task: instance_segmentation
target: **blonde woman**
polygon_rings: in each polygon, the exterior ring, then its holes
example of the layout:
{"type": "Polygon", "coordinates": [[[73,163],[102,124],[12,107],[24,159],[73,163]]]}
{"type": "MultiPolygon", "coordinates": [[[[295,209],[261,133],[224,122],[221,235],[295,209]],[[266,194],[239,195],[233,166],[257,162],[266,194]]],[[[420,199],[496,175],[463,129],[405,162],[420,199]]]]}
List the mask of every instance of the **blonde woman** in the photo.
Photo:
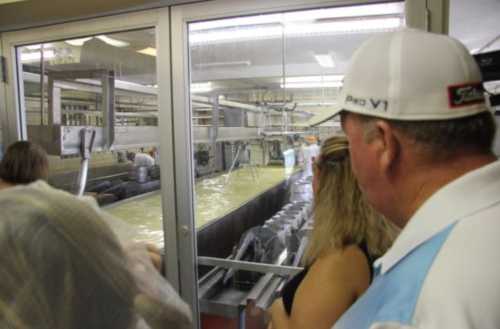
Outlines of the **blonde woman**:
{"type": "Polygon", "coordinates": [[[330,329],[336,321],[367,289],[373,276],[372,265],[374,260],[385,253],[392,243],[396,235],[396,229],[370,208],[365,202],[351,170],[350,165],[347,140],[340,136],[329,137],[323,144],[319,157],[315,162],[313,180],[314,202],[314,226],[304,260],[305,270],[290,280],[284,288],[282,297],[274,302],[269,311],[271,316],[271,328],[276,329],[296,329],[301,328],[330,329]]]}

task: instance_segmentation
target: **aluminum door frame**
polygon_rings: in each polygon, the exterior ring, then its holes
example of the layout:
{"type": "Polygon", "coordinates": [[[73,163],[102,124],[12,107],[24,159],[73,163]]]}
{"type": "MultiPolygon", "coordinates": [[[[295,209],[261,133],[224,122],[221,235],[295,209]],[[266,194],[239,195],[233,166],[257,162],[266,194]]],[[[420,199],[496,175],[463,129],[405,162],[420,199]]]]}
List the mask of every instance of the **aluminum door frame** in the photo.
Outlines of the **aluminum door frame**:
{"type": "MultiPolygon", "coordinates": [[[[181,283],[181,289],[184,293],[183,297],[191,304],[195,317],[195,322],[199,325],[199,316],[197,303],[196,238],[194,212],[194,188],[192,147],[193,133],[191,125],[189,82],[190,73],[188,43],[188,24],[192,22],[223,18],[227,18],[257,14],[309,9],[333,6],[380,3],[380,0],[340,0],[322,1],[300,0],[255,0],[250,2],[241,0],[217,0],[207,2],[174,6],[171,13],[172,71],[173,120],[175,151],[176,156],[175,161],[177,207],[180,225],[182,233],[179,239],[179,251],[181,283]]],[[[425,20],[429,14],[425,6],[414,5],[407,7],[408,1],[406,1],[406,15],[408,23],[413,27],[423,29],[425,20]]],[[[445,2],[449,0],[438,0],[438,2],[445,2]]]]}
{"type": "Polygon", "coordinates": [[[170,42],[170,7],[123,14],[114,16],[95,18],[85,20],[11,32],[2,33],[0,49],[6,58],[8,79],[6,83],[2,83],[0,95],[5,95],[0,102],[0,106],[4,145],[27,138],[24,116],[25,111],[23,99],[24,94],[22,81],[19,77],[21,64],[16,62],[16,47],[23,45],[75,38],[101,34],[149,28],[155,28],[157,53],[156,64],[157,69],[160,136],[160,145],[162,176],[161,180],[163,213],[163,222],[166,245],[166,256],[167,278],[177,291],[180,286],[180,281],[178,268],[177,225],[176,199],[175,194],[174,155],[172,130],[171,101],[170,42]]]}

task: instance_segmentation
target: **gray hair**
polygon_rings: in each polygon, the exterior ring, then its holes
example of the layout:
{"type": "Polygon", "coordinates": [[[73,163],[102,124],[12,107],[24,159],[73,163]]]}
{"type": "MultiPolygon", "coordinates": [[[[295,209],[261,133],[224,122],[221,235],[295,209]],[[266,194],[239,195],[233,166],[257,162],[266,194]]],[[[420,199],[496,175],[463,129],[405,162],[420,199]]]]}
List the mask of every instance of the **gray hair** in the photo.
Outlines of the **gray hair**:
{"type": "Polygon", "coordinates": [[[149,259],[138,254],[134,257],[124,251],[117,238],[104,220],[104,216],[95,203],[91,204],[62,191],[51,188],[45,183],[41,181],[28,186],[16,187],[0,192],[0,264],[0,328],[23,329],[33,328],[44,329],[63,329],[98,328],[114,329],[151,328],[189,328],[191,321],[189,309],[172,290],[165,290],[166,283],[156,271],[147,271],[149,259]]]}
{"type": "Polygon", "coordinates": [[[57,329],[70,328],[130,328],[133,321],[133,302],[136,290],[133,278],[126,266],[124,253],[117,240],[94,208],[65,193],[49,189],[45,190],[30,188],[14,188],[0,194],[0,246],[1,250],[0,287],[0,327],[20,329],[29,328],[57,329]]]}
{"type": "Polygon", "coordinates": [[[384,120],[389,123],[392,127],[415,142],[415,149],[425,156],[430,156],[441,160],[445,160],[450,158],[460,150],[465,150],[482,154],[491,154],[496,130],[496,124],[491,112],[483,112],[475,115],[462,118],[447,120],[423,121],[407,121],[383,119],[363,115],[359,115],[363,126],[365,138],[371,140],[376,132],[374,124],[377,120],[384,120]]]}

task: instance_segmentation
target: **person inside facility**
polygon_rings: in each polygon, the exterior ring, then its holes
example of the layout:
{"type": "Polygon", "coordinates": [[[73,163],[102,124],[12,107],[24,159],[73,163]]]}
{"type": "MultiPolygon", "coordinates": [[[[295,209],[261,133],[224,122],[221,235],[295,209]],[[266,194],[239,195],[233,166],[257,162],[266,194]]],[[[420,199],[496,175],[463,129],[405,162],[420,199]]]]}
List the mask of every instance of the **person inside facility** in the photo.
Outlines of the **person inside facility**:
{"type": "Polygon", "coordinates": [[[127,159],[132,162],[133,162],[134,166],[139,167],[145,167],[149,168],[155,165],[155,160],[150,154],[141,152],[136,152],[138,153],[132,152],[127,152],[127,159]]]}
{"type": "Polygon", "coordinates": [[[29,185],[13,187],[8,193],[0,193],[0,246],[2,250],[0,257],[0,327],[15,329],[37,328],[42,329],[69,329],[86,328],[127,329],[191,328],[191,315],[188,306],[181,300],[173,289],[156,271],[147,256],[147,250],[140,251],[140,247],[124,249],[116,236],[107,224],[103,214],[88,197],[83,200],[62,191],[51,188],[42,180],[29,185]]]}
{"type": "Polygon", "coordinates": [[[315,159],[319,153],[319,149],[316,136],[308,135],[303,138],[304,144],[302,144],[300,149],[299,156],[302,160],[298,162],[303,162],[304,171],[303,172],[304,177],[311,177],[313,174],[313,163],[315,159]]]}
{"type": "Polygon", "coordinates": [[[339,99],[340,107],[331,114],[341,113],[341,123],[349,141],[352,169],[368,202],[388,219],[403,229],[391,248],[376,264],[377,275],[369,289],[336,323],[335,329],[377,329],[421,328],[432,329],[499,328],[500,286],[500,262],[494,261],[500,248],[500,164],[492,151],[496,127],[491,111],[486,104],[479,67],[464,45],[448,36],[409,29],[396,32],[385,33],[368,40],[354,53],[339,99]]]}
{"type": "Polygon", "coordinates": [[[371,265],[376,258],[384,254],[391,244],[397,233],[397,229],[375,212],[364,201],[360,190],[350,168],[349,149],[346,138],[342,136],[334,136],[325,140],[314,164],[313,189],[314,193],[314,225],[303,261],[305,269],[290,280],[283,289],[282,298],[277,299],[269,309],[272,329],[297,328],[311,328],[312,323],[316,329],[329,329],[341,315],[357,299],[361,296],[368,287],[373,276],[371,265]]]}
{"type": "Polygon", "coordinates": [[[28,141],[19,141],[10,145],[0,163],[0,190],[9,187],[21,184],[28,184],[40,179],[45,181],[48,179],[49,169],[49,164],[47,154],[43,148],[36,144],[28,141]]]}

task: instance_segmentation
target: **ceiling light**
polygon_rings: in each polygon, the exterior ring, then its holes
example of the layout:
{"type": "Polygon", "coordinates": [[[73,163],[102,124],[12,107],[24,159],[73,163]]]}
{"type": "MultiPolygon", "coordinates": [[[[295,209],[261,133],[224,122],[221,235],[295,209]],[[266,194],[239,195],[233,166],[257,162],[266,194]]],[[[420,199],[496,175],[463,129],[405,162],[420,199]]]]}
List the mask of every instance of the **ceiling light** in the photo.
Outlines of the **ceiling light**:
{"type": "Polygon", "coordinates": [[[212,91],[212,83],[210,82],[205,82],[203,83],[192,83],[191,86],[191,90],[190,88],[191,93],[199,93],[208,92],[212,91]]]}
{"type": "Polygon", "coordinates": [[[319,65],[326,68],[333,68],[335,67],[335,63],[332,56],[328,54],[324,55],[318,54],[314,56],[319,65]]]}
{"type": "Polygon", "coordinates": [[[117,47],[126,47],[130,45],[130,43],[112,38],[109,37],[105,35],[100,35],[95,38],[97,38],[102,41],[112,46],[117,47]]]}
{"type": "Polygon", "coordinates": [[[247,66],[251,66],[251,61],[232,61],[228,62],[214,62],[202,63],[194,64],[195,67],[199,68],[203,68],[222,67],[230,67],[247,66]]]}
{"type": "Polygon", "coordinates": [[[73,46],[83,46],[84,43],[92,39],[92,37],[87,37],[85,38],[81,38],[77,39],[67,40],[64,42],[66,43],[73,46]]]}
{"type": "Polygon", "coordinates": [[[209,21],[189,24],[189,32],[221,28],[234,27],[239,27],[249,25],[267,24],[274,23],[281,23],[283,14],[272,14],[268,15],[262,15],[245,17],[226,19],[209,21]]]}
{"type": "Polygon", "coordinates": [[[298,103],[298,106],[305,107],[321,107],[337,105],[337,102],[327,102],[319,101],[317,102],[302,102],[298,103]]]}
{"type": "Polygon", "coordinates": [[[355,33],[390,30],[398,28],[403,25],[403,18],[399,17],[392,17],[388,18],[379,18],[359,19],[336,21],[338,22],[287,24],[284,26],[256,26],[240,28],[190,33],[189,38],[190,44],[204,44],[216,42],[224,42],[238,40],[253,40],[279,38],[284,35],[287,37],[293,37],[309,35],[317,35],[339,33],[355,33]]]}
{"type": "Polygon", "coordinates": [[[281,78],[281,83],[285,82],[288,83],[305,83],[326,82],[342,82],[342,81],[344,77],[343,75],[320,75],[316,76],[304,76],[286,77],[285,79],[281,78]]]}
{"type": "MultiPolygon", "coordinates": [[[[36,44],[32,45],[29,45],[24,47],[30,50],[37,50],[41,48],[42,44],[36,44]]],[[[54,48],[53,44],[51,43],[45,43],[47,44],[43,44],[44,49],[54,48]]]]}
{"type": "Polygon", "coordinates": [[[321,82],[317,83],[291,83],[281,84],[281,88],[290,89],[299,89],[320,88],[338,88],[342,86],[342,82],[321,82]]]}
{"type": "Polygon", "coordinates": [[[139,50],[136,52],[143,54],[151,56],[157,56],[157,51],[156,49],[151,47],[148,47],[141,50],[139,50]]]}
{"type": "Polygon", "coordinates": [[[280,26],[253,26],[251,27],[239,28],[235,30],[225,30],[201,32],[191,33],[189,36],[189,40],[190,44],[199,44],[222,41],[243,40],[249,40],[266,39],[275,38],[283,35],[283,28],[280,26]]]}
{"type": "Polygon", "coordinates": [[[286,23],[300,21],[311,21],[316,20],[337,18],[362,17],[385,15],[402,15],[404,12],[404,3],[396,3],[374,4],[339,7],[302,11],[296,11],[280,14],[274,14],[253,16],[209,21],[189,24],[189,32],[232,27],[239,27],[251,25],[282,23],[286,23]]]}
{"type": "MultiPolygon", "coordinates": [[[[36,52],[26,53],[22,53],[21,56],[21,62],[26,63],[32,62],[36,62],[41,60],[41,53],[42,52],[38,51],[36,52]]],[[[44,58],[44,60],[49,59],[51,59],[55,57],[55,52],[52,50],[44,50],[43,54],[44,58]]]]}
{"type": "Polygon", "coordinates": [[[337,88],[342,86],[343,75],[326,75],[324,76],[310,76],[288,77],[281,80],[281,88],[292,89],[297,89],[320,88],[337,88]]]}
{"type": "Polygon", "coordinates": [[[402,19],[398,17],[392,17],[394,18],[358,19],[352,20],[321,23],[292,24],[286,25],[285,28],[285,35],[290,36],[294,36],[312,34],[335,33],[364,32],[378,30],[394,29],[400,27],[402,24],[402,19]]]}
{"type": "Polygon", "coordinates": [[[377,4],[361,5],[320,9],[315,10],[290,12],[284,14],[284,22],[289,22],[309,20],[334,19],[335,18],[364,17],[386,15],[398,15],[404,13],[404,3],[393,3],[377,4]]]}

